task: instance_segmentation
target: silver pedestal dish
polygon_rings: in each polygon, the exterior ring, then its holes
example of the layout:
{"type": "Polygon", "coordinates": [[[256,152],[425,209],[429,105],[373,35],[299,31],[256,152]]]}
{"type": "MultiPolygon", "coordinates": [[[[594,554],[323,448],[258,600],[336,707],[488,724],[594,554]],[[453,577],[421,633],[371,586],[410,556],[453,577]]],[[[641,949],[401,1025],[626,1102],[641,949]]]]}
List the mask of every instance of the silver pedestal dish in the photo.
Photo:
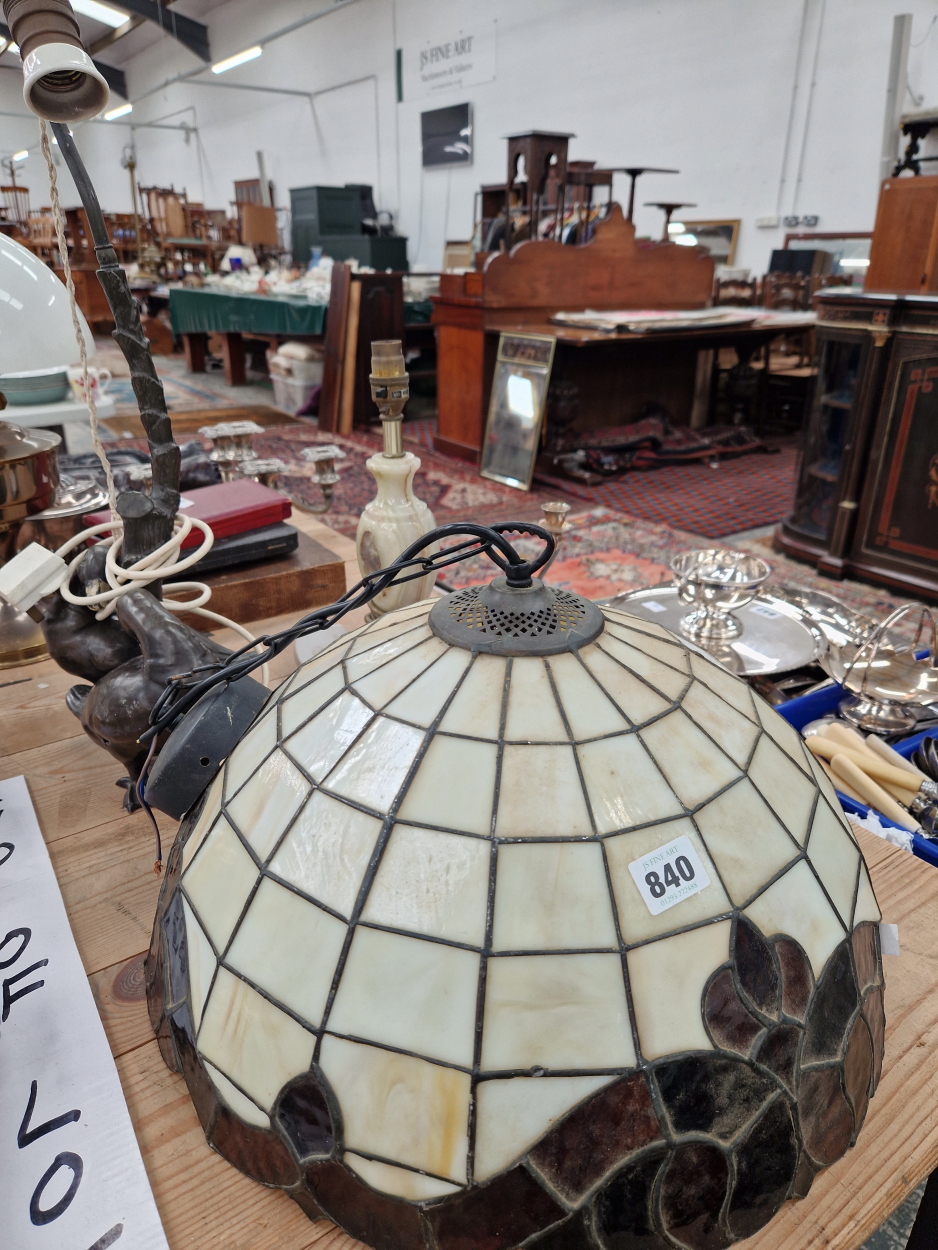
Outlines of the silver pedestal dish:
{"type": "MultiPolygon", "coordinates": [[[[698,645],[734,673],[745,677],[766,676],[787,672],[816,663],[827,648],[827,641],[821,629],[806,618],[799,608],[773,590],[763,591],[733,613],[739,628],[738,636],[728,640],[700,640],[698,645]]],[[[676,633],[680,633],[680,624],[686,613],[686,604],[680,600],[678,588],[672,585],[651,587],[625,593],[600,601],[601,606],[617,608],[655,622],[676,633]]]]}
{"type": "Polygon", "coordinates": [[[692,611],[683,615],[678,624],[679,632],[685,637],[704,645],[739,637],[743,629],[742,623],[732,614],[751,602],[771,572],[769,565],[757,557],[732,549],[708,548],[681,553],[671,561],[678,598],[682,605],[692,607],[692,611]]]}

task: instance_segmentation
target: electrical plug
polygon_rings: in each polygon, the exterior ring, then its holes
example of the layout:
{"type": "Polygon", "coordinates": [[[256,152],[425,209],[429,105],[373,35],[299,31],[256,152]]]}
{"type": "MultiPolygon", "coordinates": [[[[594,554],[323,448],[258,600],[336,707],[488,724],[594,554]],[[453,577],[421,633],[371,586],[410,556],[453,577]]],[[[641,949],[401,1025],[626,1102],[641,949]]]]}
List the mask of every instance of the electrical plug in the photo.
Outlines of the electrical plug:
{"type": "Polygon", "coordinates": [[[64,559],[36,543],[31,543],[0,568],[0,598],[21,612],[28,612],[42,598],[56,591],[62,584],[67,574],[68,566],[64,559]]]}

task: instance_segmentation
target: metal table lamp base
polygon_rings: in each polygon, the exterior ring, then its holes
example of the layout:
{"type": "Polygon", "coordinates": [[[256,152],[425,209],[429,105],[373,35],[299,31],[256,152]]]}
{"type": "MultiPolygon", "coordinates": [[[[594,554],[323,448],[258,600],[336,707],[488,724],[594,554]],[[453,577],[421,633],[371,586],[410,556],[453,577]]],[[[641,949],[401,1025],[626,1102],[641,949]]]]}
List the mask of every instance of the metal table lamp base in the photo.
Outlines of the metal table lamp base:
{"type": "Polygon", "coordinates": [[[10,605],[0,602],[0,670],[35,663],[48,658],[48,652],[44,636],[39,626],[26,614],[18,611],[10,605]]]}

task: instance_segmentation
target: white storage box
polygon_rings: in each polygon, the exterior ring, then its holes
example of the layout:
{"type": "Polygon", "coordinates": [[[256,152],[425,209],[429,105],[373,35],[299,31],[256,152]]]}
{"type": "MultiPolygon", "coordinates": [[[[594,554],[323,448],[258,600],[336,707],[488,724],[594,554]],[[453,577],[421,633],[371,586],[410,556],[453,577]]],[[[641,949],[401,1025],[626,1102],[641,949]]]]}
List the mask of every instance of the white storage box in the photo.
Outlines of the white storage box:
{"type": "Polygon", "coordinates": [[[305,407],[318,383],[283,377],[272,374],[271,379],[273,387],[275,406],[293,415],[305,407]]]}

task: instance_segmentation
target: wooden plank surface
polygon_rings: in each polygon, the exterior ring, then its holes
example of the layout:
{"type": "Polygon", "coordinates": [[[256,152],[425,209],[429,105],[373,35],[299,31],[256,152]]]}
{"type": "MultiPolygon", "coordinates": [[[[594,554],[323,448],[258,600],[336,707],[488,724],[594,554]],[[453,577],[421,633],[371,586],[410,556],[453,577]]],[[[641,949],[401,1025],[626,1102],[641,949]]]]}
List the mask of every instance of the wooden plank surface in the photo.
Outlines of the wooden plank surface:
{"type": "MultiPolygon", "coordinates": [[[[74,933],[116,1062],[171,1249],[179,1250],[359,1250],[359,1244],[327,1222],[310,1223],[284,1194],[261,1187],[241,1175],[207,1147],[182,1078],[165,1069],[148,1024],[142,981],[142,958],[147,946],[159,883],[152,873],[152,835],[143,814],[124,814],[115,782],[122,768],[81,733],[77,720],[56,706],[73,680],[48,661],[4,672],[0,691],[0,779],[24,773],[66,902],[74,933]]],[[[898,923],[902,955],[885,959],[887,1030],[884,1075],[858,1144],[844,1159],[818,1176],[808,1200],[788,1204],[765,1230],[740,1245],[753,1250],[855,1250],[938,1163],[938,940],[938,871],[863,832],[860,838],[886,922],[898,923]]],[[[303,528],[346,560],[350,581],[357,579],[353,544],[308,517],[301,517],[303,528]]],[[[273,679],[280,680],[294,665],[291,653],[275,661],[273,679]]],[[[258,631],[283,627],[292,617],[258,623],[258,631]]],[[[175,823],[161,818],[166,847],[174,835],[175,823]]]]}

